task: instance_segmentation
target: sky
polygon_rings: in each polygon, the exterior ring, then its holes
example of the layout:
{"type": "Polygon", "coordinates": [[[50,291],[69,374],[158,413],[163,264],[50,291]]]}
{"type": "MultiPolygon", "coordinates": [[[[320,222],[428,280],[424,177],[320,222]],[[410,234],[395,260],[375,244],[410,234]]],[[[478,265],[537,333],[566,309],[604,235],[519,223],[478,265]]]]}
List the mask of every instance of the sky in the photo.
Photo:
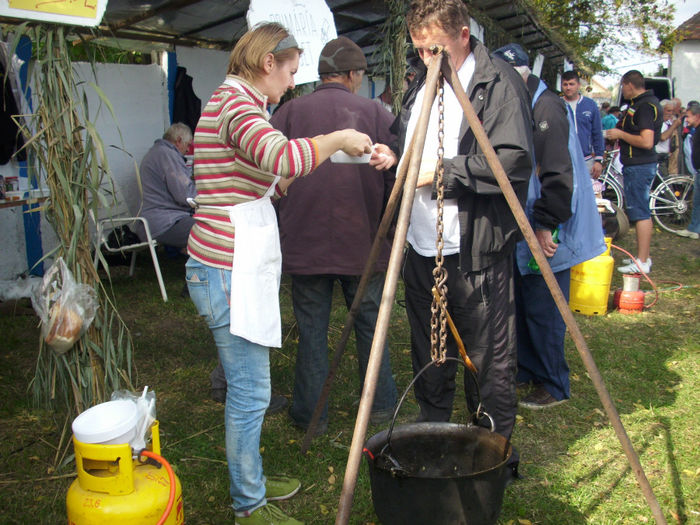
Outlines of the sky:
{"type": "MultiPolygon", "coordinates": [[[[603,76],[595,76],[596,80],[600,81],[604,86],[608,87],[618,82],[621,75],[630,69],[636,69],[646,75],[650,75],[657,72],[660,64],[668,68],[668,58],[655,55],[645,54],[635,52],[623,57],[615,57],[615,65],[610,67],[615,73],[603,76]]],[[[674,27],[677,27],[691,17],[700,10],[700,3],[696,0],[669,0],[669,3],[675,6],[676,12],[674,15],[674,27]]]]}

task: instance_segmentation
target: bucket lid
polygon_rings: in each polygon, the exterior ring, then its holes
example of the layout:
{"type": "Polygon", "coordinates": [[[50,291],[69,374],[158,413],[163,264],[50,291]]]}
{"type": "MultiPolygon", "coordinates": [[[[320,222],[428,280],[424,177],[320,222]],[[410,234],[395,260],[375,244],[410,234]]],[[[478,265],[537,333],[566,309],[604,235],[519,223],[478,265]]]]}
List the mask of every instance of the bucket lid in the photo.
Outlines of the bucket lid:
{"type": "Polygon", "coordinates": [[[81,413],[72,423],[72,429],[76,439],[85,443],[103,443],[123,435],[136,426],[138,419],[137,404],[129,400],[116,400],[99,404],[81,413]]]}

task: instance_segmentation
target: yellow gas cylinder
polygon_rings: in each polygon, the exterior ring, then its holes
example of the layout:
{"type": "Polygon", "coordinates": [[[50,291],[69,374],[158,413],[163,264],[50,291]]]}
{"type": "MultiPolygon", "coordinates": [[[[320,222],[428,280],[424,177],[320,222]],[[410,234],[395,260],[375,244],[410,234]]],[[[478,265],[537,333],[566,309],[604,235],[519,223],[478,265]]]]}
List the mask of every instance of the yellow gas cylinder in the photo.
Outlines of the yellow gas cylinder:
{"type": "MultiPolygon", "coordinates": [[[[170,498],[170,482],[166,469],[133,459],[130,444],[106,445],[82,443],[73,437],[77,477],[68,490],[66,502],[69,525],[156,525],[164,512],[170,498]]],[[[182,489],[179,479],[173,474],[176,486],[172,507],[169,515],[163,523],[169,525],[179,525],[184,523],[182,489]]],[[[152,439],[148,450],[160,455],[158,420],[152,425],[152,439]]]]}
{"type": "Polygon", "coordinates": [[[606,250],[603,254],[577,265],[571,268],[569,305],[572,311],[586,315],[606,315],[614,264],[614,260],[610,253],[611,238],[605,237],[606,250]]]}

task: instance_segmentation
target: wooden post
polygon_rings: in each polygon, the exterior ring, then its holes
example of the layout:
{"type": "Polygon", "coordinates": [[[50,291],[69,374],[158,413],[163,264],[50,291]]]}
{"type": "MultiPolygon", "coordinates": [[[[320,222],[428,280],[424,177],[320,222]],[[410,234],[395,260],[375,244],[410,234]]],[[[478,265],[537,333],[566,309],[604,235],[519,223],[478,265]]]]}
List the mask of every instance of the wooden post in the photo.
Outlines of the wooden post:
{"type": "Polygon", "coordinates": [[[372,345],[364,384],[344,478],[335,525],[347,524],[349,519],[370,412],[376,388],[376,384],[388,328],[403,256],[403,252],[418,175],[432,104],[435,97],[443,55],[437,55],[431,62],[427,73],[425,94],[415,133],[415,147],[410,154],[408,173],[398,219],[372,345]]]}
{"type": "Polygon", "coordinates": [[[559,310],[562,316],[614,429],[655,519],[659,525],[666,524],[665,518],[642,467],[638,457],[627,434],[590,351],[542,250],[524,211],[490,142],[460,82],[457,74],[446,57],[442,63],[442,70],[445,78],[452,87],[463,110],[471,130],[474,134],[501,189],[531,250],[559,310]]]}

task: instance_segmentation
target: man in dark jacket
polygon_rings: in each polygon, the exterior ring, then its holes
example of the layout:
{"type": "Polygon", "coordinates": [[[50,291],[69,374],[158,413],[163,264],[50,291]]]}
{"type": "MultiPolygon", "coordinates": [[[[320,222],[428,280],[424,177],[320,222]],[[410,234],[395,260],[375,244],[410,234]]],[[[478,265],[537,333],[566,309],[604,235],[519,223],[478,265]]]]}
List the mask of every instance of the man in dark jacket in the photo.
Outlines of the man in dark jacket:
{"type": "MultiPolygon", "coordinates": [[[[443,265],[447,270],[447,295],[448,309],[476,368],[483,409],[493,418],[497,432],[509,438],[513,430],[517,408],[515,385],[516,361],[515,312],[513,281],[513,252],[520,235],[515,219],[451,88],[445,82],[444,97],[444,158],[443,265]]],[[[532,124],[529,97],[524,84],[513,69],[503,61],[489,58],[487,49],[469,34],[470,17],[463,2],[456,0],[413,0],[407,15],[407,24],[415,48],[425,65],[431,60],[434,44],[444,48],[520,201],[524,204],[532,168],[532,124]]],[[[409,243],[403,272],[407,312],[411,329],[412,358],[415,373],[431,360],[431,303],[436,250],[436,204],[432,189],[438,157],[438,105],[436,101],[431,114],[407,239],[409,243]]],[[[448,421],[451,415],[455,388],[456,363],[449,361],[439,366],[428,368],[415,384],[415,393],[423,421],[448,421]]],[[[405,95],[401,113],[393,125],[398,137],[396,148],[400,158],[414,132],[425,90],[425,70],[423,66],[405,95]]],[[[470,374],[465,374],[465,388],[469,410],[477,410],[478,396],[470,374]]],[[[456,356],[455,340],[447,336],[447,355],[456,356]]],[[[407,154],[400,161],[407,162],[407,154]]]]}
{"type": "MultiPolygon", "coordinates": [[[[533,101],[535,161],[537,168],[530,181],[526,210],[538,240],[564,296],[568,301],[570,284],[570,267],[603,253],[605,244],[590,177],[575,129],[574,116],[559,96],[547,88],[546,84],[530,72],[528,54],[517,44],[511,43],[495,51],[494,55],[502,58],[517,70],[525,81],[533,101]],[[557,242],[553,238],[553,232],[557,234],[557,242]]],[[[515,279],[518,349],[518,383],[532,383],[533,389],[518,403],[522,408],[541,409],[561,404],[570,397],[569,369],[565,358],[564,345],[566,326],[549,289],[538,267],[533,265],[532,253],[524,241],[520,241],[516,249],[516,263],[515,279]]]]}
{"type": "Polygon", "coordinates": [[[630,100],[629,106],[622,116],[617,128],[606,130],[606,139],[619,140],[620,150],[620,159],[623,167],[625,202],[626,211],[630,222],[635,224],[637,243],[637,257],[617,269],[622,273],[650,273],[652,264],[650,253],[650,247],[653,228],[649,205],[649,193],[657,168],[657,155],[654,147],[660,139],[663,116],[663,112],[658,99],[651,90],[645,90],[644,76],[638,70],[630,70],[623,75],[621,81],[621,90],[624,98],[630,100]]]}
{"type": "MultiPolygon", "coordinates": [[[[294,182],[279,203],[279,222],[284,272],[291,274],[293,306],[299,332],[293,400],[289,413],[295,425],[307,429],[328,371],[328,327],[334,283],[340,283],[348,309],[352,303],[382,216],[385,202],[393,187],[394,173],[387,171],[382,173],[365,163],[334,163],[332,158],[313,173],[294,182]]],[[[340,37],[327,43],[321,53],[319,64],[321,83],[314,92],[283,104],[272,116],[271,123],[289,138],[312,137],[345,128],[354,128],[368,134],[374,142],[388,142],[394,139],[389,130],[394,116],[375,101],[357,95],[367,63],[362,50],[348,38],[340,37]]],[[[355,321],[360,382],[364,381],[388,261],[389,245],[386,241],[355,321]]],[[[396,387],[392,377],[388,349],[385,345],[371,417],[372,422],[378,423],[390,419],[396,400],[396,387]]],[[[317,427],[322,430],[327,426],[327,406],[317,427]]]]}

